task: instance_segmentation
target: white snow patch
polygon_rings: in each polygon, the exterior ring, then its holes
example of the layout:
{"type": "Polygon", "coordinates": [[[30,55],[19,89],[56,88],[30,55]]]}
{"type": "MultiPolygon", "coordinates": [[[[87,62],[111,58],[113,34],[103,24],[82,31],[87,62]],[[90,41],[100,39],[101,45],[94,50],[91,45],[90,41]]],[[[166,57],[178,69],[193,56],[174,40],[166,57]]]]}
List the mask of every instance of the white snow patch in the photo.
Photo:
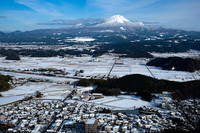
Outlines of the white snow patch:
{"type": "Polygon", "coordinates": [[[19,100],[21,100],[26,96],[21,95],[23,96],[14,96],[4,97],[0,97],[0,105],[8,104],[19,100]]]}
{"type": "Polygon", "coordinates": [[[99,32],[111,32],[111,33],[115,31],[111,30],[102,30],[99,32]]]}
{"type": "Polygon", "coordinates": [[[125,110],[134,109],[144,106],[155,106],[150,102],[148,102],[140,99],[142,98],[138,97],[137,97],[133,95],[123,95],[119,96],[106,96],[103,98],[94,100],[90,100],[89,102],[94,104],[103,106],[104,107],[110,108],[114,110],[125,110]]]}
{"type": "Polygon", "coordinates": [[[172,53],[160,53],[152,52],[151,54],[155,57],[161,57],[165,58],[170,57],[180,57],[184,58],[191,57],[193,58],[198,57],[200,56],[200,51],[191,50],[186,52],[172,53]]]}
{"type": "Polygon", "coordinates": [[[95,41],[96,39],[89,37],[76,37],[72,39],[67,39],[68,42],[86,42],[95,41]]]}
{"type": "Polygon", "coordinates": [[[121,30],[126,30],[122,27],[120,27],[121,30]]]}

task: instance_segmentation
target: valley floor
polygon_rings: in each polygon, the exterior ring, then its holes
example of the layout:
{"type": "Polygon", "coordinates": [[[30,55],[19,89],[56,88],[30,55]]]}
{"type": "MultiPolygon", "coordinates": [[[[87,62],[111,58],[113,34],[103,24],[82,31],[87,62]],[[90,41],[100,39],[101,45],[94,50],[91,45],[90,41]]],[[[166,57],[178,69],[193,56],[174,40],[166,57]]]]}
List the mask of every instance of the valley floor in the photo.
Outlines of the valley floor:
{"type": "MultiPolygon", "coordinates": [[[[13,61],[7,60],[6,61],[4,57],[0,57],[0,74],[12,76],[14,80],[15,84],[12,89],[5,92],[0,93],[4,96],[0,100],[1,105],[9,103],[6,99],[7,98],[13,99],[11,102],[15,101],[14,99],[18,100],[22,99],[26,96],[34,95],[35,91],[40,91],[43,95],[42,99],[56,99],[63,100],[70,93],[74,86],[74,82],[82,78],[105,78],[121,77],[126,75],[135,74],[140,74],[150,76],[159,79],[163,79],[182,82],[183,81],[188,81],[200,79],[199,72],[189,73],[190,72],[170,71],[162,70],[161,68],[146,66],[148,59],[119,58],[117,55],[104,55],[96,58],[90,56],[80,57],[67,57],[63,58],[57,57],[39,58],[31,57],[21,57],[21,61],[13,61]],[[53,73],[48,71],[42,72],[37,70],[42,69],[49,69],[61,70],[65,72],[64,74],[60,73],[53,73]],[[36,80],[38,82],[31,82],[32,79],[36,80]]],[[[124,99],[117,97],[105,97],[107,98],[91,101],[95,103],[101,102],[102,105],[111,106],[115,106],[112,108],[132,108],[137,105],[130,105],[125,107],[123,103],[131,102],[130,99],[124,99]],[[117,100],[111,100],[115,98],[117,100]]],[[[145,105],[149,103],[147,103],[140,103],[145,105]]],[[[82,88],[83,90],[86,88],[82,88]]]]}

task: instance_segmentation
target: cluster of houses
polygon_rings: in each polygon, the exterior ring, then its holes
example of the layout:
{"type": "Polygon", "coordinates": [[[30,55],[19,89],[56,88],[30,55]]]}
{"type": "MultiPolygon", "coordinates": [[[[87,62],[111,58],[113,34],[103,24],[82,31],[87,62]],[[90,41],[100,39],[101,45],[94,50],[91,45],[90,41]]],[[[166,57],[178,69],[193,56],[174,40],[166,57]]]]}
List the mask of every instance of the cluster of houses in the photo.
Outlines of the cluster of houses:
{"type": "Polygon", "coordinates": [[[86,92],[80,89],[75,89],[71,92],[70,97],[70,99],[74,100],[83,101],[85,102],[90,100],[102,98],[104,97],[102,93],[92,93],[92,94],[86,91],[86,92]]]}
{"type": "Polygon", "coordinates": [[[26,69],[22,71],[24,72],[33,74],[31,73],[34,73],[44,75],[59,76],[68,75],[69,73],[61,69],[51,68],[39,68],[37,69],[26,69]]]}
{"type": "MultiPolygon", "coordinates": [[[[200,124],[200,99],[191,99],[178,101],[176,100],[172,100],[171,95],[169,92],[164,92],[161,94],[156,94],[156,98],[157,97],[159,98],[155,100],[155,102],[158,108],[156,111],[154,108],[154,112],[158,112],[161,114],[165,114],[162,112],[167,112],[171,114],[171,117],[169,114],[168,118],[176,122],[177,123],[176,128],[186,132],[191,131],[193,131],[198,128],[198,124],[200,124]]],[[[145,110],[144,108],[143,110],[145,110]]]]}
{"type": "Polygon", "coordinates": [[[176,128],[180,129],[186,132],[193,131],[198,128],[200,128],[198,124],[200,124],[200,100],[198,99],[188,99],[190,100],[185,100],[181,101],[173,100],[165,105],[166,106],[162,106],[164,103],[166,104],[164,101],[163,101],[162,105],[161,104],[161,109],[173,111],[172,114],[173,115],[169,118],[175,121],[178,121],[177,124],[176,128]],[[178,114],[179,115],[174,115],[174,114],[178,114]]]}
{"type": "Polygon", "coordinates": [[[20,78],[12,77],[11,83],[13,87],[20,86],[30,82],[45,82],[50,83],[53,82],[47,79],[35,78],[20,78]]]}
{"type": "MultiPolygon", "coordinates": [[[[6,130],[9,132],[30,132],[34,133],[43,132],[51,133],[62,132],[82,132],[91,133],[96,132],[105,133],[110,132],[114,133],[121,132],[125,133],[146,132],[160,132],[166,129],[176,129],[179,123],[174,122],[175,119],[186,123],[187,127],[184,127],[185,131],[190,130],[194,128],[195,122],[199,121],[200,105],[199,106],[200,101],[196,100],[194,104],[191,100],[185,101],[180,102],[182,103],[177,103],[176,110],[160,109],[161,110],[151,107],[142,107],[143,112],[139,114],[128,114],[116,112],[105,112],[103,107],[96,106],[92,104],[87,104],[83,102],[65,102],[57,100],[29,100],[31,101],[26,101],[15,103],[0,107],[0,124],[8,126],[6,130]],[[187,115],[194,123],[187,121],[186,116],[187,115]]],[[[174,103],[168,103],[171,104],[176,104],[174,103]]]]}

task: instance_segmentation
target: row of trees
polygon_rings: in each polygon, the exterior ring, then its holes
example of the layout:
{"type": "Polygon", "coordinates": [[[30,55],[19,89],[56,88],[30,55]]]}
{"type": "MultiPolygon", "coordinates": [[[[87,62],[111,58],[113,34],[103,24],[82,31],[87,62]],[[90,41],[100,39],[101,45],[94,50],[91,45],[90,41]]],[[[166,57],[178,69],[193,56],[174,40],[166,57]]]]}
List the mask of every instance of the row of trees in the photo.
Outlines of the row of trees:
{"type": "Polygon", "coordinates": [[[45,49],[31,50],[26,49],[18,50],[12,50],[0,49],[0,54],[3,56],[7,56],[5,57],[9,56],[9,58],[13,56],[15,57],[16,56],[20,55],[24,56],[39,57],[48,57],[63,56],[67,54],[72,55],[88,54],[92,55],[90,54],[93,54],[91,52],[86,50],[82,51],[70,50],[57,50],[59,51],[53,50],[43,50],[45,49]]]}

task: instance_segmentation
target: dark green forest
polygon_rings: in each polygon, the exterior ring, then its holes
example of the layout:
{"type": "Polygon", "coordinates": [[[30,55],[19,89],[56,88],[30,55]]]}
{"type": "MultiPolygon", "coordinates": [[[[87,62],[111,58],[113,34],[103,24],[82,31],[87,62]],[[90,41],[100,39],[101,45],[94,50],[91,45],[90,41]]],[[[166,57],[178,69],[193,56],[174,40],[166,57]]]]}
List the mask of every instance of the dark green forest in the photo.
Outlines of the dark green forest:
{"type": "Polygon", "coordinates": [[[138,74],[133,74],[135,75],[129,75],[116,79],[110,79],[106,80],[100,79],[81,79],[78,83],[79,86],[84,86],[95,85],[99,86],[94,90],[92,92],[104,93],[102,94],[107,95],[120,95],[119,91],[133,92],[137,92],[137,95],[142,97],[142,99],[149,101],[153,98],[152,95],[154,93],[160,93],[163,91],[167,91],[172,92],[173,99],[181,100],[189,98],[200,98],[200,80],[185,82],[178,82],[163,80],[154,79],[154,78],[138,74]]]}
{"type": "Polygon", "coordinates": [[[173,69],[179,71],[184,71],[193,72],[197,70],[200,70],[200,61],[195,59],[187,58],[183,59],[185,58],[175,57],[170,57],[168,58],[156,58],[148,62],[147,65],[151,66],[162,67],[162,69],[167,70],[171,70],[173,69]]]}
{"type": "Polygon", "coordinates": [[[7,91],[9,89],[10,89],[11,86],[10,85],[8,82],[12,79],[11,78],[10,76],[0,75],[0,92],[7,91]]]}

